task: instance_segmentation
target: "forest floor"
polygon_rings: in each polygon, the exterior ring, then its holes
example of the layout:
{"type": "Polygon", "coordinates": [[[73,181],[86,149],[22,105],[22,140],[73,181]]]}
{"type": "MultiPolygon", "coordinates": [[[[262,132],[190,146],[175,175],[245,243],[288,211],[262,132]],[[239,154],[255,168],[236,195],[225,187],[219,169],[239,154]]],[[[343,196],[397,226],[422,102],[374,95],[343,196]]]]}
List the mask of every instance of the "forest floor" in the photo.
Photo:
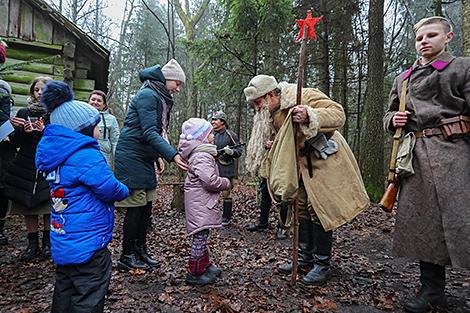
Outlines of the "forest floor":
{"type": "MultiPolygon", "coordinates": [[[[307,287],[298,282],[296,287],[290,287],[290,277],[278,273],[275,268],[290,257],[291,239],[279,241],[275,239],[275,217],[272,213],[270,230],[260,233],[252,233],[245,230],[246,225],[257,220],[259,214],[256,208],[255,186],[251,184],[239,184],[234,191],[234,213],[232,225],[211,232],[210,239],[211,255],[216,264],[224,269],[222,276],[214,285],[199,287],[187,286],[184,281],[190,241],[185,234],[184,213],[170,207],[172,191],[169,186],[159,187],[153,214],[154,230],[148,235],[150,250],[163,265],[157,270],[146,272],[122,272],[114,267],[105,312],[324,312],[403,312],[402,305],[404,300],[418,288],[419,265],[391,257],[394,217],[385,213],[376,207],[371,207],[353,221],[334,232],[333,275],[331,280],[325,287],[307,287]]],[[[50,311],[54,282],[54,266],[52,262],[38,259],[28,263],[19,261],[19,256],[26,245],[25,226],[20,216],[9,216],[6,231],[10,239],[10,245],[0,247],[0,312],[17,312],[26,313],[50,311]]],[[[470,313],[470,271],[447,269],[447,285],[446,292],[450,306],[448,312],[470,313]]],[[[110,246],[114,266],[119,256],[123,213],[117,209],[115,239],[110,246]]]]}

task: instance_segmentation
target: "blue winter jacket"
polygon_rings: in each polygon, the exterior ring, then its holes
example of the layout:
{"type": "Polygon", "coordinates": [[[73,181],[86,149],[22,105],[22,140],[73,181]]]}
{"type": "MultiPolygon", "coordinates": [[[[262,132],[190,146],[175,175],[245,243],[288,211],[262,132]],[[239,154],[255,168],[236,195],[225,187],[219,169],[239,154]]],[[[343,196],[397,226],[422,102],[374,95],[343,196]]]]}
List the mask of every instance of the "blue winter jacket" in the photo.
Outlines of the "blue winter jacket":
{"type": "Polygon", "coordinates": [[[128,196],[128,188],[117,180],[114,176],[99,148],[98,142],[93,138],[58,125],[47,125],[42,138],[37,147],[36,162],[37,168],[47,174],[47,179],[51,188],[51,203],[52,207],[51,222],[51,247],[53,260],[58,266],[86,263],[96,251],[105,247],[111,241],[114,222],[114,202],[122,200],[128,196]]]}

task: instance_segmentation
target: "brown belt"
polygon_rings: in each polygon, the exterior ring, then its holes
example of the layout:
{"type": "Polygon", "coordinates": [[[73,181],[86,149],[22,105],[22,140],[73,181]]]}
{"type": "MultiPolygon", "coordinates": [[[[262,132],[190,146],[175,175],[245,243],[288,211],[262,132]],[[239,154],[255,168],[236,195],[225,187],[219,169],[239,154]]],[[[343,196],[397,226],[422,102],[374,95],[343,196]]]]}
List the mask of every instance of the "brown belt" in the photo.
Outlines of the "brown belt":
{"type": "Polygon", "coordinates": [[[416,138],[429,137],[433,136],[442,135],[442,132],[440,128],[429,128],[421,131],[417,131],[413,132],[416,138]]]}

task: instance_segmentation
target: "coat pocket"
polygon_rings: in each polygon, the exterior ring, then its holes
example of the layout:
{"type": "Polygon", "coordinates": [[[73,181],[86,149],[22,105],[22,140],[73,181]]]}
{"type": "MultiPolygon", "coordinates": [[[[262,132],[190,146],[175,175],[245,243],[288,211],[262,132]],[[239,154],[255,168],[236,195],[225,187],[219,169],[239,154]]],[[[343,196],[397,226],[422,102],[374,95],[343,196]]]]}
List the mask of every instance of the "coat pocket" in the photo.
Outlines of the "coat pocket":
{"type": "Polygon", "coordinates": [[[206,207],[210,209],[217,209],[218,200],[218,196],[217,198],[209,198],[206,204],[206,207]]]}

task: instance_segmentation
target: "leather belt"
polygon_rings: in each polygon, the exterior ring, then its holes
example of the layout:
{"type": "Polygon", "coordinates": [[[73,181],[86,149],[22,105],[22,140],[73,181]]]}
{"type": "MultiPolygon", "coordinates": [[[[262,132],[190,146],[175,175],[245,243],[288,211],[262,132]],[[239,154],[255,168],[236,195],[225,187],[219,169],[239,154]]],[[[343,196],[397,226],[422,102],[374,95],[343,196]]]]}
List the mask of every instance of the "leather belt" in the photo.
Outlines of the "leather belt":
{"type": "Polygon", "coordinates": [[[429,137],[433,136],[442,135],[442,132],[440,128],[429,128],[419,131],[417,131],[413,132],[416,138],[429,137]]]}

